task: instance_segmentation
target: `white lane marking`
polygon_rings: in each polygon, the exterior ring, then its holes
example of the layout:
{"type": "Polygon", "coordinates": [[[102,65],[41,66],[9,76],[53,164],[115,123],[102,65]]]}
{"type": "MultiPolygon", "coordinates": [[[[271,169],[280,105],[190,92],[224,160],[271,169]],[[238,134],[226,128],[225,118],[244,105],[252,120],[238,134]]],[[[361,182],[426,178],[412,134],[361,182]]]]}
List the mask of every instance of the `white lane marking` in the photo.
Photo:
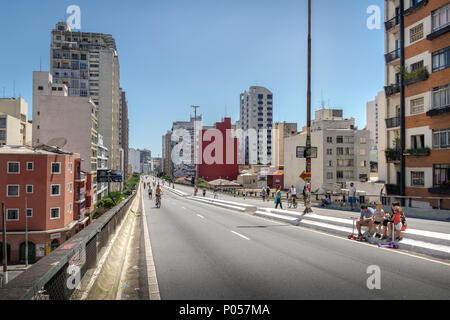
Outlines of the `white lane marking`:
{"type": "Polygon", "coordinates": [[[143,198],[141,196],[142,215],[144,227],[144,235],[145,251],[147,270],[148,281],[149,299],[152,300],[161,300],[158,283],[156,273],[155,265],[152,253],[151,245],[148,228],[147,220],[143,198]]]}
{"type": "Polygon", "coordinates": [[[247,240],[251,240],[251,239],[245,236],[234,231],[230,231],[233,233],[238,236],[247,240]]]}
{"type": "Polygon", "coordinates": [[[196,215],[202,219],[204,219],[204,216],[203,216],[199,214],[196,215]]]}

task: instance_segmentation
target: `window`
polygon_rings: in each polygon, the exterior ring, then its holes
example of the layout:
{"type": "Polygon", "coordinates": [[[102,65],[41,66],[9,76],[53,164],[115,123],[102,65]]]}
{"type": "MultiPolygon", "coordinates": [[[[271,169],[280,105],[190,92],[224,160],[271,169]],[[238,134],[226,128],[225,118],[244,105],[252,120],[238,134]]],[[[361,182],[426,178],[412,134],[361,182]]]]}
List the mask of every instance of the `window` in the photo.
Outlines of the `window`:
{"type": "Polygon", "coordinates": [[[424,62],[423,60],[412,64],[411,63],[410,70],[411,68],[411,72],[413,72],[421,70],[424,68],[424,62]]]}
{"type": "Polygon", "coordinates": [[[332,155],[333,153],[332,154],[332,149],[330,148],[328,149],[327,150],[327,155],[332,155]]]}
{"type": "Polygon", "coordinates": [[[365,161],[361,161],[360,163],[360,167],[366,167],[367,166],[367,162],[365,161]]]}
{"type": "Polygon", "coordinates": [[[333,178],[333,172],[327,172],[327,178],[328,180],[332,180],[333,178]]]}
{"type": "Polygon", "coordinates": [[[34,190],[33,185],[26,185],[26,193],[29,194],[33,194],[33,188],[34,190]]]}
{"type": "Polygon", "coordinates": [[[61,163],[55,163],[55,162],[51,164],[51,173],[54,174],[60,174],[61,172],[61,163]]]}
{"type": "Polygon", "coordinates": [[[367,139],[365,137],[361,137],[360,140],[360,144],[366,144],[367,143],[367,139]]]}
{"type": "Polygon", "coordinates": [[[51,185],[51,196],[59,196],[60,194],[60,185],[51,185]]]}
{"type": "Polygon", "coordinates": [[[7,196],[10,197],[19,197],[19,190],[20,186],[18,185],[8,185],[7,188],[7,196]]]}
{"type": "Polygon", "coordinates": [[[432,54],[432,71],[435,72],[447,69],[450,63],[450,47],[448,47],[441,50],[437,51],[432,54]]]}
{"type": "Polygon", "coordinates": [[[27,218],[31,218],[33,215],[33,209],[31,208],[27,208],[26,211],[26,216],[27,218]]]}
{"type": "Polygon", "coordinates": [[[344,143],[349,144],[353,144],[354,142],[354,137],[352,136],[345,136],[344,139],[344,143]]]}
{"type": "Polygon", "coordinates": [[[73,207],[72,203],[69,203],[68,206],[68,212],[69,214],[72,213],[72,205],[73,207]]]}
{"type": "Polygon", "coordinates": [[[412,114],[416,114],[424,112],[424,97],[422,97],[420,98],[411,100],[410,103],[410,113],[412,114]]]}
{"type": "Polygon", "coordinates": [[[19,219],[19,209],[7,209],[7,221],[18,221],[19,219]]]}
{"type": "Polygon", "coordinates": [[[449,24],[450,7],[450,3],[432,12],[432,31],[434,32],[439,30],[445,27],[449,24]]]}
{"type": "Polygon", "coordinates": [[[328,162],[328,167],[333,167],[333,162],[334,161],[330,160],[328,162]]]}
{"type": "Polygon", "coordinates": [[[43,86],[38,86],[38,91],[43,91],[43,86]]]}
{"type": "Polygon", "coordinates": [[[420,149],[424,148],[424,135],[415,135],[411,136],[411,149],[420,149]]]}
{"type": "Polygon", "coordinates": [[[423,38],[423,23],[422,23],[410,29],[410,43],[412,43],[419,40],[423,38]]]}
{"type": "Polygon", "coordinates": [[[343,171],[337,171],[336,174],[338,175],[336,175],[338,179],[340,179],[344,178],[344,174],[343,171]]]}
{"type": "Polygon", "coordinates": [[[438,164],[433,166],[433,187],[438,188],[443,187],[450,188],[450,164],[438,164]]]}
{"type": "Polygon", "coordinates": [[[337,136],[337,140],[336,138],[338,144],[342,144],[343,142],[343,136],[337,136]]]}
{"type": "Polygon", "coordinates": [[[433,149],[449,149],[450,147],[450,128],[446,128],[448,129],[433,130],[433,149]]]}
{"type": "Polygon", "coordinates": [[[448,107],[450,104],[450,85],[448,84],[443,86],[434,88],[432,93],[433,99],[433,109],[438,109],[448,107]]]}
{"type": "Polygon", "coordinates": [[[6,118],[2,118],[4,117],[0,118],[0,128],[5,129],[6,127],[6,118]]]}
{"type": "Polygon", "coordinates": [[[8,169],[7,173],[10,174],[20,174],[20,162],[8,162],[8,169]]]}
{"type": "Polygon", "coordinates": [[[344,155],[344,148],[338,148],[340,147],[336,148],[337,153],[335,154],[340,155],[344,155]]]}
{"type": "Polygon", "coordinates": [[[51,220],[55,219],[59,219],[60,217],[60,208],[51,208],[50,211],[50,218],[51,220]]]}
{"type": "Polygon", "coordinates": [[[333,138],[331,137],[327,137],[327,143],[333,143],[333,138]]]}
{"type": "Polygon", "coordinates": [[[34,162],[27,162],[27,171],[33,171],[34,169],[34,162]]]}
{"type": "Polygon", "coordinates": [[[418,172],[412,171],[411,174],[411,186],[423,187],[424,185],[424,172],[418,172]]]}

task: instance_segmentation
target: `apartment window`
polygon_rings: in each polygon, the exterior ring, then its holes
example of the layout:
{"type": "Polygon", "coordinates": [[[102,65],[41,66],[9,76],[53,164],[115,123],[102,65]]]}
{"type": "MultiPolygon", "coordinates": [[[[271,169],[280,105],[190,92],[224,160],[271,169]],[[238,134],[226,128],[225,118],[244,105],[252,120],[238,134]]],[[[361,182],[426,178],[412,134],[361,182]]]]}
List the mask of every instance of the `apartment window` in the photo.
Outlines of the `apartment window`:
{"type": "Polygon", "coordinates": [[[61,172],[61,163],[52,163],[51,166],[51,173],[54,174],[60,174],[61,172]]]}
{"type": "Polygon", "coordinates": [[[51,208],[50,211],[50,219],[59,219],[60,217],[60,208],[51,208]]]}
{"type": "Polygon", "coordinates": [[[410,68],[411,70],[411,72],[413,72],[421,70],[424,68],[424,62],[422,59],[421,61],[411,64],[410,68]]]}
{"type": "Polygon", "coordinates": [[[333,167],[333,162],[334,161],[330,160],[328,162],[328,167],[333,167]]]}
{"type": "Polygon", "coordinates": [[[38,86],[38,91],[43,91],[43,86],[38,86]]]}
{"type": "Polygon", "coordinates": [[[73,163],[70,162],[68,165],[69,171],[71,174],[73,171],[73,163]]]}
{"type": "Polygon", "coordinates": [[[26,211],[26,216],[27,218],[31,218],[33,215],[33,209],[31,208],[27,208],[26,211]]]}
{"type": "Polygon", "coordinates": [[[432,93],[433,99],[433,108],[436,109],[444,108],[449,106],[450,104],[450,85],[448,84],[440,87],[434,88],[432,93]]]}
{"type": "Polygon", "coordinates": [[[33,171],[34,169],[34,162],[27,162],[27,171],[33,171]]]}
{"type": "Polygon", "coordinates": [[[432,56],[432,71],[435,72],[447,69],[450,63],[450,47],[446,48],[442,49],[433,53],[432,56]]]}
{"type": "Polygon", "coordinates": [[[336,148],[337,154],[338,155],[344,155],[344,148],[338,148],[340,147],[336,148]]]}
{"type": "Polygon", "coordinates": [[[433,149],[449,149],[450,147],[450,128],[445,128],[447,129],[433,130],[433,149]]]}
{"type": "Polygon", "coordinates": [[[337,140],[336,138],[338,144],[342,144],[343,142],[343,136],[337,136],[337,140]]]}
{"type": "Polygon", "coordinates": [[[433,165],[433,187],[437,188],[444,187],[449,188],[450,186],[450,164],[435,164],[437,165],[433,165]]]}
{"type": "Polygon", "coordinates": [[[72,203],[69,203],[68,206],[68,212],[69,214],[72,213],[72,207],[73,207],[72,203]]]}
{"type": "Polygon", "coordinates": [[[26,193],[29,194],[33,194],[33,185],[26,185],[26,193]]]}
{"type": "Polygon", "coordinates": [[[367,143],[367,139],[365,137],[361,137],[360,140],[360,144],[366,144],[367,143]]]}
{"type": "Polygon", "coordinates": [[[1,129],[5,129],[6,127],[6,118],[2,117],[1,119],[0,117],[0,127],[1,129]]]}
{"type": "Polygon", "coordinates": [[[19,191],[20,187],[19,185],[7,185],[7,197],[19,197],[20,193],[19,191]]]}
{"type": "Polygon", "coordinates": [[[423,38],[423,23],[422,23],[410,29],[410,43],[412,43],[419,40],[423,38]]]}
{"type": "Polygon", "coordinates": [[[432,32],[437,31],[445,27],[449,24],[450,7],[450,3],[432,12],[432,32]]]}
{"type": "Polygon", "coordinates": [[[354,137],[352,136],[345,136],[344,139],[344,143],[349,144],[353,144],[354,142],[354,137]]]}
{"type": "Polygon", "coordinates": [[[424,172],[414,171],[412,171],[411,174],[411,186],[416,187],[423,187],[424,185],[424,172]]]}
{"type": "Polygon", "coordinates": [[[7,166],[8,168],[7,173],[10,174],[20,174],[20,162],[8,162],[7,166]]]}
{"type": "Polygon", "coordinates": [[[60,194],[60,185],[51,185],[51,194],[49,195],[54,196],[59,196],[60,194]]]}
{"type": "Polygon", "coordinates": [[[422,97],[420,98],[411,100],[410,103],[410,113],[412,114],[416,114],[424,112],[424,97],[422,97]]]}
{"type": "Polygon", "coordinates": [[[347,179],[353,179],[354,177],[354,172],[352,171],[346,170],[348,171],[344,171],[344,178],[347,179]]]}
{"type": "Polygon", "coordinates": [[[332,155],[333,153],[332,154],[332,149],[330,148],[328,149],[327,150],[327,155],[332,155]]]}
{"type": "Polygon", "coordinates": [[[332,137],[327,137],[327,143],[332,143],[333,140],[332,137]]]}
{"type": "Polygon", "coordinates": [[[424,148],[424,135],[414,135],[412,136],[411,137],[411,148],[414,149],[420,149],[424,148]]]}
{"type": "Polygon", "coordinates": [[[327,178],[328,180],[332,180],[333,178],[333,172],[327,172],[327,178]]]}
{"type": "Polygon", "coordinates": [[[342,171],[337,171],[336,173],[336,177],[339,179],[343,179],[344,177],[344,172],[342,171]]]}
{"type": "Polygon", "coordinates": [[[19,209],[7,209],[7,221],[18,221],[19,219],[19,209]]]}
{"type": "Polygon", "coordinates": [[[366,167],[367,166],[367,162],[365,161],[361,161],[360,163],[360,167],[366,167]]]}

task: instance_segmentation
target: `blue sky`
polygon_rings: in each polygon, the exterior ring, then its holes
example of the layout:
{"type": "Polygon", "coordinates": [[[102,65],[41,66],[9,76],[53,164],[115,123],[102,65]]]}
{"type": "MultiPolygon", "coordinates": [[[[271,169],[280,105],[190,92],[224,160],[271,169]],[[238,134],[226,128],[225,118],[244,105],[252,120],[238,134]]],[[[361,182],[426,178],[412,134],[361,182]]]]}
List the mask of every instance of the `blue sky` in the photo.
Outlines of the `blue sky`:
{"type": "MultiPolygon", "coordinates": [[[[307,0],[168,0],[134,1],[98,0],[80,1],[50,0],[30,1],[16,0],[3,3],[0,9],[0,28],[2,32],[0,52],[0,96],[12,96],[14,79],[17,97],[20,93],[32,108],[32,71],[38,69],[42,57],[42,70],[49,70],[50,32],[57,22],[67,19],[66,8],[73,3],[81,8],[81,31],[111,33],[117,42],[120,63],[121,85],[128,93],[130,126],[130,147],[150,148],[155,156],[161,153],[161,136],[170,128],[173,121],[188,119],[191,111],[190,105],[200,105],[204,123],[210,125],[227,115],[236,121],[239,115],[239,94],[255,84],[266,87],[274,93],[274,121],[297,122],[301,128],[306,122],[307,22],[307,0]]],[[[312,96],[313,110],[319,109],[322,95],[328,106],[344,109],[344,116],[356,118],[358,127],[363,128],[366,121],[365,110],[366,102],[373,99],[384,85],[384,29],[370,30],[366,27],[367,9],[370,5],[378,5],[383,13],[383,0],[313,0],[313,59],[312,96]]]]}

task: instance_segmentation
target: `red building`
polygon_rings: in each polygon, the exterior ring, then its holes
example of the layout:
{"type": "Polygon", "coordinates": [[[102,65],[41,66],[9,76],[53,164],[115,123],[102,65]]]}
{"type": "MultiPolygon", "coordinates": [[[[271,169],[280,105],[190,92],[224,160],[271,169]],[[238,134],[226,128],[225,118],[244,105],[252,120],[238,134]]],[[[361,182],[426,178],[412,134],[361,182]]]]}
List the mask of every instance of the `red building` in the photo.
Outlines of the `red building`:
{"type": "MultiPolygon", "coordinates": [[[[80,223],[79,219],[89,214],[86,209],[82,208],[83,200],[90,191],[83,190],[85,194],[78,192],[81,161],[79,154],[68,153],[52,148],[38,149],[22,146],[2,146],[0,150],[0,202],[5,204],[7,237],[8,261],[13,262],[23,262],[25,258],[25,232],[27,226],[28,234],[28,255],[30,264],[48,254],[80,230],[80,223]]],[[[2,229],[2,223],[0,218],[0,234],[2,229]]],[[[0,249],[2,246],[0,237],[0,249]]]]}
{"type": "Polygon", "coordinates": [[[198,167],[199,173],[199,177],[207,181],[212,181],[218,179],[223,179],[231,181],[236,180],[239,174],[238,155],[238,139],[232,137],[232,131],[231,118],[224,118],[222,122],[215,123],[215,129],[206,129],[202,130],[199,139],[201,154],[199,157],[201,160],[198,167]]]}

